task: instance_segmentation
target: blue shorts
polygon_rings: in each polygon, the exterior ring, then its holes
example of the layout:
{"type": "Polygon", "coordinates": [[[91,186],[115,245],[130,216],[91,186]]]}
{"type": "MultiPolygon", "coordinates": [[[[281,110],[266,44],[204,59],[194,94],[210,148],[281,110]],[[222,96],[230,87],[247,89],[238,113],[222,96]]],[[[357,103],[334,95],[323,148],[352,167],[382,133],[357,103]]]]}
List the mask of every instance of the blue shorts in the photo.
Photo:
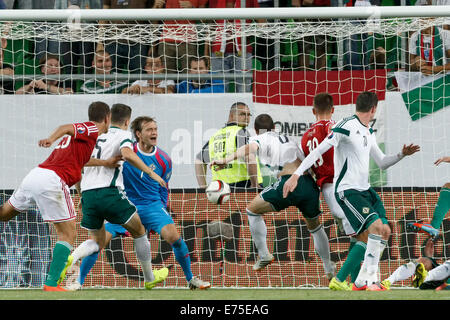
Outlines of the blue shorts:
{"type": "MultiPolygon", "coordinates": [[[[162,202],[156,202],[149,205],[136,205],[137,211],[142,223],[147,231],[148,232],[153,231],[160,234],[163,227],[169,224],[174,224],[173,220],[166,208],[162,202]]],[[[123,226],[115,224],[107,223],[105,225],[106,230],[111,233],[114,237],[118,235],[128,235],[127,230],[123,226]]]]}

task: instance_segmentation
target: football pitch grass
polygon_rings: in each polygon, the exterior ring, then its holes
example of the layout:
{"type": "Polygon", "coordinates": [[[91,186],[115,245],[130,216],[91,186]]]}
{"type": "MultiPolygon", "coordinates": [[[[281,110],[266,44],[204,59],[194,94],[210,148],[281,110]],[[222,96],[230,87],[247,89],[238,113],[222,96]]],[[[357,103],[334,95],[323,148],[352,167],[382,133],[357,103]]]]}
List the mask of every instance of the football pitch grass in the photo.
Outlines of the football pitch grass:
{"type": "Polygon", "coordinates": [[[208,290],[201,291],[199,290],[193,291],[186,289],[154,289],[149,291],[144,289],[106,289],[85,289],[80,291],[70,292],[47,292],[37,289],[6,289],[0,290],[0,300],[115,300],[219,300],[226,301],[277,300],[431,300],[435,301],[440,300],[450,300],[450,290],[437,291],[433,290],[403,289],[394,289],[382,292],[356,292],[332,291],[328,289],[230,289],[212,288],[208,290]]]}

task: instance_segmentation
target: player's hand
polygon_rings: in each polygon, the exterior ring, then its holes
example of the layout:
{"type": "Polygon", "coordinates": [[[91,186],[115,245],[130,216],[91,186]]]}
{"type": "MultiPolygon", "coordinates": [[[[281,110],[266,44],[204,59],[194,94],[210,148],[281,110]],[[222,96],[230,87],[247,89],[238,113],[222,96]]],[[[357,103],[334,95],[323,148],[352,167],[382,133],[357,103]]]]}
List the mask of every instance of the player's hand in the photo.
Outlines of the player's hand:
{"type": "Polygon", "coordinates": [[[104,166],[110,168],[115,168],[120,167],[120,163],[119,162],[123,160],[122,155],[116,155],[118,156],[113,156],[105,160],[105,162],[104,166]]]}
{"type": "Polygon", "coordinates": [[[210,165],[209,165],[211,169],[215,166],[218,168],[215,170],[220,170],[225,168],[227,164],[225,161],[225,159],[218,159],[211,161],[210,165]]]}
{"type": "Polygon", "coordinates": [[[160,185],[161,186],[167,189],[167,185],[166,183],[159,175],[155,174],[157,176],[154,178],[160,185]]]}
{"type": "Polygon", "coordinates": [[[297,186],[298,182],[299,176],[295,174],[293,174],[285,183],[283,187],[283,198],[287,198],[288,195],[293,191],[294,191],[297,186]]]}
{"type": "Polygon", "coordinates": [[[420,151],[420,146],[412,144],[411,144],[408,146],[404,145],[402,149],[402,152],[404,156],[408,156],[413,154],[419,151],[420,151]]]}
{"type": "Polygon", "coordinates": [[[442,157],[436,160],[434,163],[436,166],[443,162],[447,162],[450,163],[450,156],[446,156],[448,157],[442,157]]]}
{"type": "Polygon", "coordinates": [[[39,140],[38,145],[41,147],[43,147],[47,148],[51,146],[53,142],[49,139],[41,139],[43,140],[39,140]]]}

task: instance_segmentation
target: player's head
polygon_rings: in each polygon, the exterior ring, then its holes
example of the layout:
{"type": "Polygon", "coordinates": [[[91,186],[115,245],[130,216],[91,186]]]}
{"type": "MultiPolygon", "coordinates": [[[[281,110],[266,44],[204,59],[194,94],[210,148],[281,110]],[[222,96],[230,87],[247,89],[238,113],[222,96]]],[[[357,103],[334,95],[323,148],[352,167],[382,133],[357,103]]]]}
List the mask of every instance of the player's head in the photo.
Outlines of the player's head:
{"type": "Polygon", "coordinates": [[[124,126],[128,127],[130,121],[132,110],[130,106],[123,104],[119,103],[115,103],[111,108],[111,124],[115,125],[124,126]]]}
{"type": "Polygon", "coordinates": [[[375,114],[376,109],[378,102],[378,98],[376,94],[375,93],[366,91],[359,94],[356,101],[356,112],[363,113],[371,113],[375,114]]]}
{"type": "Polygon", "coordinates": [[[133,120],[131,124],[131,130],[134,135],[140,146],[150,147],[156,147],[158,134],[157,129],[157,125],[156,121],[152,118],[147,116],[140,116],[133,120]]]}
{"type": "Polygon", "coordinates": [[[111,119],[111,113],[109,105],[103,102],[99,101],[95,101],[90,104],[88,110],[88,115],[89,121],[95,122],[99,125],[100,125],[99,129],[100,133],[107,132],[110,125],[111,119]]]}
{"type": "Polygon", "coordinates": [[[254,127],[256,134],[261,134],[265,132],[274,130],[275,128],[274,122],[271,116],[267,114],[260,114],[255,118],[254,127]]]}
{"type": "Polygon", "coordinates": [[[317,118],[319,117],[323,118],[324,117],[331,119],[331,115],[333,114],[334,110],[334,105],[332,96],[328,93],[324,92],[323,93],[319,93],[315,95],[313,102],[313,113],[317,118]]]}
{"type": "Polygon", "coordinates": [[[243,127],[247,127],[249,124],[251,115],[249,107],[243,102],[237,102],[232,104],[229,115],[228,123],[235,123],[239,126],[243,127]]]}

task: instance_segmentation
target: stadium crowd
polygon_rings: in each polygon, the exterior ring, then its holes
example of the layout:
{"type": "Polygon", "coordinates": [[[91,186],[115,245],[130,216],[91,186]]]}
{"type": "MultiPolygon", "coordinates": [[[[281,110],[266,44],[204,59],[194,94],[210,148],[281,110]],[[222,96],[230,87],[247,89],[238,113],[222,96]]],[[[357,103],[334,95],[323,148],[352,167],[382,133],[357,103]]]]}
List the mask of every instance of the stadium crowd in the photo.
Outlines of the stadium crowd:
{"type": "MultiPolygon", "coordinates": [[[[267,70],[312,71],[386,69],[390,71],[403,70],[421,70],[425,73],[437,72],[428,70],[420,61],[429,59],[433,48],[424,41],[425,48],[419,52],[417,44],[418,35],[411,32],[406,45],[399,36],[382,36],[375,34],[353,34],[341,43],[329,35],[307,36],[298,40],[280,39],[277,43],[272,39],[251,36],[244,39],[223,40],[218,38],[211,42],[197,41],[195,28],[187,30],[188,36],[184,42],[167,36],[180,24],[195,25],[195,21],[133,21],[126,24],[152,23],[163,26],[161,40],[145,44],[126,39],[95,43],[87,41],[64,42],[47,38],[35,38],[31,40],[14,40],[3,38],[1,42],[0,61],[0,75],[15,75],[13,80],[2,80],[2,92],[6,94],[31,94],[116,93],[131,94],[252,92],[251,78],[242,77],[242,72],[249,70],[267,70]],[[118,77],[114,80],[95,78],[70,77],[70,75],[95,74],[99,75],[148,74],[174,74],[166,79],[124,79],[118,77]],[[230,73],[235,75],[234,79],[213,77],[209,79],[205,74],[230,73]],[[407,64],[403,64],[401,57],[402,51],[408,51],[407,64]],[[344,56],[338,56],[339,44],[344,46],[344,56]],[[48,74],[61,75],[61,79],[45,78],[48,74]],[[193,77],[178,78],[179,74],[189,74],[193,77]]],[[[132,0],[128,1],[104,0],[0,0],[0,9],[123,9],[218,8],[241,8],[241,0],[132,0]]],[[[281,7],[323,7],[437,5],[447,4],[448,0],[281,0],[277,5],[281,7]]],[[[276,6],[274,0],[247,0],[244,5],[251,8],[276,6]]],[[[450,47],[447,25],[436,31],[446,50],[450,47]]],[[[387,81],[387,90],[396,90],[395,82],[387,81]]],[[[217,28],[222,28],[228,22],[216,20],[217,28]]],[[[430,28],[422,32],[427,35],[434,31],[430,28]]],[[[124,21],[111,21],[120,26],[124,21]]],[[[361,24],[366,22],[359,20],[352,23],[361,24]]],[[[444,57],[443,69],[448,58],[444,57]]],[[[110,22],[98,21],[99,25],[110,22]]]]}

